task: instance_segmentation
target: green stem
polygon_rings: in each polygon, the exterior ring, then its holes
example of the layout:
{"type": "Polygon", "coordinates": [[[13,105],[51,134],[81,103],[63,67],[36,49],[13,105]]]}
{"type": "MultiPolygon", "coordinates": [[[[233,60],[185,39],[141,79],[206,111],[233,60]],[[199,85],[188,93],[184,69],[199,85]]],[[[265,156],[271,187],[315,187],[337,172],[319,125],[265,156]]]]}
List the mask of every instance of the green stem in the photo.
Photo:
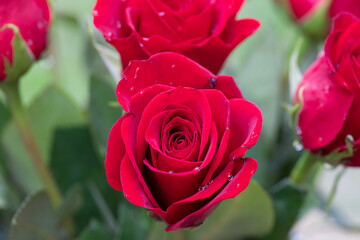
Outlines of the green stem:
{"type": "Polygon", "coordinates": [[[304,184],[310,175],[313,171],[315,166],[316,166],[317,162],[316,156],[311,153],[310,151],[304,151],[297,163],[292,171],[290,175],[290,179],[295,183],[299,185],[300,185],[304,184]]]}
{"type": "Polygon", "coordinates": [[[24,144],[30,156],[30,158],[35,169],[42,182],[44,187],[48,194],[51,202],[54,208],[57,209],[60,205],[62,201],[62,198],[59,190],[49,169],[46,164],[38,146],[27,115],[25,110],[22,104],[19,94],[18,85],[17,80],[16,82],[6,83],[7,85],[4,84],[3,89],[5,93],[8,105],[12,114],[14,120],[22,141],[24,144]]]}

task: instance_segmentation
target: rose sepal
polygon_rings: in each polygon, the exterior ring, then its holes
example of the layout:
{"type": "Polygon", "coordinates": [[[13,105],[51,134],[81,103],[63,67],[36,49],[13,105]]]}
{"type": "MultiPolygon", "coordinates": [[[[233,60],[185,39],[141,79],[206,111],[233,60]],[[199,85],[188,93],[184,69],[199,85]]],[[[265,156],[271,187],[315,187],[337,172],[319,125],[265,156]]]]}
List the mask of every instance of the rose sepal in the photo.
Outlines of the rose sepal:
{"type": "Polygon", "coordinates": [[[13,59],[12,64],[9,59],[4,56],[0,56],[4,58],[5,74],[6,76],[3,82],[8,82],[17,81],[31,66],[35,60],[35,56],[29,48],[26,42],[21,35],[19,29],[16,25],[12,24],[4,24],[0,31],[4,31],[6,29],[11,29],[14,34],[11,44],[12,44],[12,49],[13,59]]]}

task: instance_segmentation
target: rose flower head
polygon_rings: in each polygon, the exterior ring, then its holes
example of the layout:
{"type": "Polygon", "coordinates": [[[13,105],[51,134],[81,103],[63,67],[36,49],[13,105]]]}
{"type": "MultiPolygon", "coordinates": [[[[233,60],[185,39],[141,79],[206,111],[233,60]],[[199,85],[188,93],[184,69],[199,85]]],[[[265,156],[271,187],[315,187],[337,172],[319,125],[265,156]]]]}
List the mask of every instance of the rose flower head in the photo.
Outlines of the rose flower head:
{"type": "Polygon", "coordinates": [[[215,74],[218,73],[230,52],[241,42],[257,30],[260,24],[257,20],[247,18],[239,20],[234,19],[245,0],[233,0],[229,1],[217,0],[115,0],[98,0],[93,12],[94,24],[104,36],[120,53],[124,69],[131,60],[140,60],[147,59],[152,55],[161,52],[178,52],[190,58],[208,69],[215,74]]]}
{"type": "Polygon", "coordinates": [[[346,12],[350,13],[360,18],[360,4],[359,0],[273,0],[276,2],[282,3],[286,8],[289,14],[297,24],[301,25],[306,33],[314,38],[322,41],[326,36],[329,32],[331,20],[336,17],[339,13],[346,12]]]}
{"type": "Polygon", "coordinates": [[[359,149],[360,143],[360,40],[360,19],[350,14],[344,13],[335,18],[333,28],[325,43],[325,55],[320,57],[306,72],[298,88],[295,102],[302,104],[298,117],[298,134],[303,144],[304,148],[312,150],[314,152],[320,152],[324,155],[336,152],[343,152],[347,150],[346,139],[350,139],[353,144],[353,155],[346,157],[341,161],[348,166],[360,166],[360,153],[359,149]]]}
{"type": "MultiPolygon", "coordinates": [[[[26,44],[27,48],[29,49],[29,53],[34,59],[38,59],[45,48],[47,43],[47,38],[48,28],[50,21],[50,11],[49,6],[46,0],[2,0],[0,3],[0,82],[6,79],[7,74],[6,71],[6,62],[12,65],[15,50],[13,44],[13,40],[15,37],[14,27],[18,29],[19,33],[26,44]]],[[[11,67],[17,67],[16,65],[11,67]]]]}
{"type": "Polygon", "coordinates": [[[262,114],[256,105],[244,99],[233,78],[229,76],[216,76],[193,61],[178,53],[159,53],[146,60],[132,61],[123,73],[124,77],[119,83],[117,89],[118,101],[127,113],[117,121],[111,130],[108,141],[105,168],[109,184],[118,191],[123,191],[126,198],[134,204],[148,209],[168,224],[167,231],[200,225],[218,205],[223,200],[237,196],[248,186],[251,177],[257,169],[257,161],[244,155],[257,141],[262,127],[262,114]]]}

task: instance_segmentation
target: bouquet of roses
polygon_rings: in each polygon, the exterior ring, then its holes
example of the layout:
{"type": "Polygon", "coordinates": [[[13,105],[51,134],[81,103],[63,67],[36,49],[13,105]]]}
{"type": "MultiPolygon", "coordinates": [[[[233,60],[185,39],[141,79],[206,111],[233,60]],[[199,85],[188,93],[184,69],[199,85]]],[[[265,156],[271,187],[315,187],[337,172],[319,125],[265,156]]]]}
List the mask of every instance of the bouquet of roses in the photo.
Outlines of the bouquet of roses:
{"type": "Polygon", "coordinates": [[[102,0],[83,2],[35,0],[1,0],[0,8],[0,239],[19,240],[47,239],[108,240],[131,239],[260,239],[268,240],[295,239],[300,235],[313,239],[302,225],[315,209],[335,218],[344,228],[358,229],[356,204],[360,196],[358,191],[341,193],[339,179],[348,177],[352,183],[359,180],[360,148],[360,2],[353,0],[286,1],[202,0],[102,0]],[[338,174],[327,179],[325,193],[321,187],[327,172],[338,174]],[[345,175],[345,170],[353,171],[353,176],[345,175]],[[349,201],[336,201],[336,195],[349,201]],[[345,214],[347,207],[354,215],[345,214]]]}

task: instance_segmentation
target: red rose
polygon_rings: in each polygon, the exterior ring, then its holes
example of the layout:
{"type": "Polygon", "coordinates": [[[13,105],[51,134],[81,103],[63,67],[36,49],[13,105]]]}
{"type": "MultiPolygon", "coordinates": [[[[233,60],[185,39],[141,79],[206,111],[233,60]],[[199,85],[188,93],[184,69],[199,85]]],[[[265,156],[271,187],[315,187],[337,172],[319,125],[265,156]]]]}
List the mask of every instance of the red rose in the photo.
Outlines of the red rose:
{"type": "MultiPolygon", "coordinates": [[[[26,42],[29,48],[34,55],[35,60],[39,58],[42,52],[46,48],[48,27],[50,20],[50,10],[46,0],[4,0],[0,2],[0,29],[6,24],[13,24],[20,29],[19,30],[22,37],[26,42]]],[[[4,62],[4,58],[8,59],[12,64],[13,56],[12,40],[14,36],[14,32],[10,27],[0,31],[0,81],[4,80],[6,76],[4,62]]]]}
{"type": "Polygon", "coordinates": [[[348,166],[360,166],[360,151],[358,151],[360,143],[360,129],[359,125],[360,113],[360,20],[349,14],[341,14],[334,22],[332,33],[328,36],[325,46],[325,56],[319,58],[305,74],[303,79],[298,89],[298,96],[296,101],[302,100],[302,107],[299,114],[298,123],[298,133],[305,148],[315,151],[321,150],[322,154],[327,154],[336,150],[346,150],[345,140],[347,135],[351,135],[354,139],[354,147],[355,153],[353,157],[345,160],[348,166]]]}
{"type": "Polygon", "coordinates": [[[328,11],[328,17],[333,18],[338,14],[342,12],[346,12],[351,13],[359,17],[360,17],[360,4],[359,0],[273,0],[277,2],[285,1],[291,14],[295,20],[305,22],[312,19],[319,11],[321,11],[322,7],[327,7],[326,3],[330,3],[330,7],[328,11]]]}
{"type": "Polygon", "coordinates": [[[123,191],[126,198],[134,204],[148,209],[169,224],[167,231],[200,225],[222,200],[235,197],[246,188],[257,167],[257,163],[253,158],[244,157],[245,152],[255,144],[261,131],[262,119],[261,111],[252,103],[243,98],[232,77],[228,76],[216,76],[189,59],[177,53],[159,53],[144,61],[132,61],[123,74],[124,78],[118,83],[117,94],[120,103],[127,112],[112,128],[109,136],[105,166],[108,182],[116,190],[123,191]]]}
{"type": "Polygon", "coordinates": [[[258,29],[259,21],[252,19],[235,20],[235,16],[245,0],[238,0],[226,1],[218,0],[206,1],[184,0],[174,0],[170,1],[160,0],[98,0],[93,12],[95,25],[105,37],[120,53],[124,69],[128,65],[129,61],[145,59],[154,54],[161,52],[178,52],[190,58],[208,69],[214,73],[218,73],[230,52],[242,41],[258,29]]]}

